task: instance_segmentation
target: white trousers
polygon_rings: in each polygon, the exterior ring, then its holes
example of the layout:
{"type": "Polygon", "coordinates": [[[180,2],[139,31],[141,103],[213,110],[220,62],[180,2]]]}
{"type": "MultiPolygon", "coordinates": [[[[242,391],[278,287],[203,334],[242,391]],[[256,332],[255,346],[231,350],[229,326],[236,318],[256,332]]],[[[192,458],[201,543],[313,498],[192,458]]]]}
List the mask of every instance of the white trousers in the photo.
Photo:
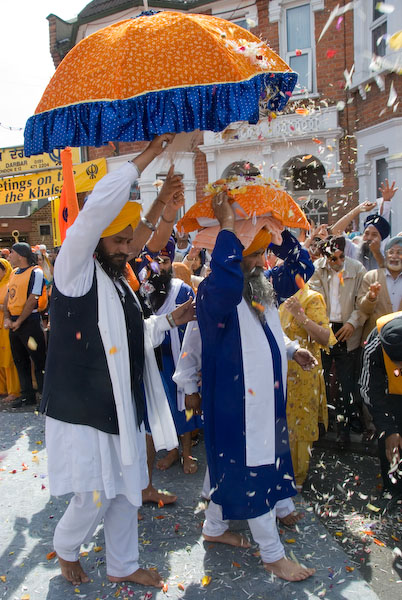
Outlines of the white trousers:
{"type": "Polygon", "coordinates": [[[133,506],[123,494],[111,499],[106,498],[105,493],[101,490],[99,499],[94,502],[93,492],[76,493],[71,500],[63,516],[56,527],[54,535],[54,548],[56,552],[62,559],[73,562],[78,560],[81,544],[88,543],[99,523],[104,519],[104,529],[106,553],[106,566],[108,576],[123,577],[131,574],[139,568],[138,561],[138,507],[133,506]]]}
{"type": "MultiPolygon", "coordinates": [[[[276,517],[281,519],[285,517],[295,511],[295,506],[291,497],[286,499],[281,500],[276,503],[276,517]]],[[[210,491],[211,487],[210,483],[209,470],[207,465],[205,474],[201,493],[202,497],[209,500],[210,498],[210,491]]]]}
{"type": "MultiPolygon", "coordinates": [[[[271,563],[276,561],[285,556],[284,548],[280,540],[276,523],[276,508],[256,518],[248,519],[248,523],[254,540],[259,546],[261,558],[264,563],[271,563]]],[[[221,535],[229,528],[229,521],[223,519],[221,506],[217,505],[211,500],[208,507],[205,512],[205,519],[203,529],[205,535],[216,537],[221,535]]]]}

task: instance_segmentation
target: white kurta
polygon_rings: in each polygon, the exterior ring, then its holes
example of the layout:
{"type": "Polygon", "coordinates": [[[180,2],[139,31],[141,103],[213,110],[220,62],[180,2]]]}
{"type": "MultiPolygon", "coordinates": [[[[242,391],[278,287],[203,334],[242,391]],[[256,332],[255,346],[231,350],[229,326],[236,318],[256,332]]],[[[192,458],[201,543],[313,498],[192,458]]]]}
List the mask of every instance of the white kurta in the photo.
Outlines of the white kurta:
{"type": "MultiPolygon", "coordinates": [[[[104,491],[107,498],[113,498],[120,494],[124,494],[132,505],[141,506],[142,491],[148,484],[144,427],[132,427],[129,433],[135,437],[130,440],[129,459],[123,457],[122,452],[127,453],[121,442],[120,436],[106,433],[89,426],[68,423],[46,417],[46,437],[50,491],[54,496],[74,492],[104,491]]],[[[93,282],[95,263],[93,254],[103,231],[114,219],[128,200],[130,188],[138,176],[138,170],[134,164],[128,162],[119,169],[105,176],[97,185],[74,223],[69,229],[55,265],[54,276],[55,284],[62,294],[72,297],[80,297],[89,292],[93,282]]],[[[146,337],[154,346],[162,342],[165,330],[170,329],[164,317],[153,317],[146,325],[146,337]]],[[[130,393],[121,399],[125,411],[135,409],[130,393]]],[[[122,332],[125,327],[124,317],[121,317],[122,332]]],[[[136,414],[131,421],[136,423],[136,414]]]]}

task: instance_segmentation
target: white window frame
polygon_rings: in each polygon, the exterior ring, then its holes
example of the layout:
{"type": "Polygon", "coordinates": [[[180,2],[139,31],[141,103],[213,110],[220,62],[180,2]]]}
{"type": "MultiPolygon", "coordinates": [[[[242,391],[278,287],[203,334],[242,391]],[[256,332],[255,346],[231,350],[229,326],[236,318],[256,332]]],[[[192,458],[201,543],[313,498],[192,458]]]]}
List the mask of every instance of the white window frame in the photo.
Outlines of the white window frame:
{"type": "Polygon", "coordinates": [[[307,89],[301,89],[300,91],[295,88],[293,92],[293,96],[298,96],[302,95],[311,94],[314,92],[313,87],[313,52],[311,47],[304,49],[297,49],[301,51],[301,54],[297,55],[296,50],[289,52],[287,52],[285,61],[290,65],[290,59],[295,56],[302,56],[307,54],[308,58],[308,74],[307,72],[308,80],[308,85],[307,89]]]}
{"type": "MultiPolygon", "coordinates": [[[[373,33],[377,28],[381,26],[385,23],[387,26],[387,32],[388,30],[387,14],[384,13],[379,17],[375,20],[373,20],[374,2],[377,0],[371,0],[371,6],[370,23],[369,30],[370,34],[370,39],[369,41],[372,54],[378,55],[373,47],[372,43],[373,37],[373,33]]],[[[385,44],[385,51],[384,58],[387,54],[387,44],[385,44]]]]}
{"type": "MultiPolygon", "coordinates": [[[[385,158],[385,162],[389,156],[388,150],[383,150],[383,151],[371,154],[370,156],[371,168],[371,180],[370,185],[372,194],[372,198],[375,199],[381,198],[381,194],[377,187],[377,161],[385,158]]],[[[388,171],[388,164],[387,169],[388,171]]]]}
{"type": "Polygon", "coordinates": [[[295,51],[289,52],[287,50],[286,10],[308,4],[310,5],[310,28],[311,44],[310,48],[304,49],[300,48],[303,54],[308,54],[309,58],[308,88],[305,92],[294,90],[292,97],[296,98],[313,96],[317,95],[316,62],[315,31],[315,23],[314,12],[324,9],[324,0],[270,0],[269,5],[269,17],[270,23],[278,22],[279,42],[279,51],[280,55],[285,61],[289,63],[289,58],[296,55],[295,51]]]}

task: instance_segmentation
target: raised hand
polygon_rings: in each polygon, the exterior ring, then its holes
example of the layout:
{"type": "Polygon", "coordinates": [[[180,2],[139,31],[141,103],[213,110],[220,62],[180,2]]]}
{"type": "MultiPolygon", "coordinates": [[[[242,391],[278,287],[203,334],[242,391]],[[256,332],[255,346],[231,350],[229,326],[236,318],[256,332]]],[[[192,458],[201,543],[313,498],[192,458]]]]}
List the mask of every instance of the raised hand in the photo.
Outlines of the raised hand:
{"type": "Polygon", "coordinates": [[[384,201],[388,201],[392,200],[393,197],[398,189],[398,188],[395,187],[395,181],[393,181],[391,186],[389,186],[388,178],[384,180],[386,181],[381,183],[379,188],[378,188],[381,193],[382,197],[384,201]]]}
{"type": "Polygon", "coordinates": [[[235,218],[235,214],[233,209],[229,202],[229,198],[228,193],[224,191],[219,193],[213,198],[212,202],[212,206],[215,216],[220,224],[221,228],[234,228],[235,218]]]}
{"type": "Polygon", "coordinates": [[[151,151],[157,156],[163,152],[168,145],[172,143],[175,137],[175,133],[165,133],[154,137],[150,143],[147,149],[151,151]]]}
{"type": "MultiPolygon", "coordinates": [[[[158,197],[158,199],[166,205],[169,205],[173,203],[175,196],[183,195],[183,203],[184,201],[184,187],[181,175],[175,175],[174,170],[174,165],[171,165],[158,197]]],[[[176,213],[176,208],[174,215],[174,217],[176,213]]],[[[168,207],[167,206],[165,210],[166,211],[168,207]]]]}
{"type": "Polygon", "coordinates": [[[372,202],[366,201],[360,204],[359,204],[358,208],[360,213],[367,212],[368,212],[376,208],[377,207],[377,203],[376,202],[372,202]]]}
{"type": "Polygon", "coordinates": [[[376,283],[371,284],[369,288],[368,294],[368,298],[371,300],[375,300],[377,297],[381,289],[381,284],[378,282],[374,282],[376,283]]]}

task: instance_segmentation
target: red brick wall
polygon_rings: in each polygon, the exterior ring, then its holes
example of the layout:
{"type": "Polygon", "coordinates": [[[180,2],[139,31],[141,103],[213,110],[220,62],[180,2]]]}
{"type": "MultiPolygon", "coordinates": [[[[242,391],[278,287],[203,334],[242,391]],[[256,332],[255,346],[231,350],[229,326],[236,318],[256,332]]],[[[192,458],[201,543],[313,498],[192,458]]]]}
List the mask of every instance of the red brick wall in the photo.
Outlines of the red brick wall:
{"type": "Polygon", "coordinates": [[[31,245],[44,244],[49,248],[53,247],[52,225],[51,204],[49,201],[47,204],[33,213],[29,219],[31,223],[31,231],[29,235],[29,242],[31,245]],[[51,236],[40,236],[39,224],[50,224],[51,236]]]}
{"type": "Polygon", "coordinates": [[[54,15],[50,15],[48,21],[49,19],[49,47],[50,53],[52,57],[55,68],[57,68],[61,61],[60,57],[56,49],[57,48],[56,43],[56,19],[54,15]]]}

